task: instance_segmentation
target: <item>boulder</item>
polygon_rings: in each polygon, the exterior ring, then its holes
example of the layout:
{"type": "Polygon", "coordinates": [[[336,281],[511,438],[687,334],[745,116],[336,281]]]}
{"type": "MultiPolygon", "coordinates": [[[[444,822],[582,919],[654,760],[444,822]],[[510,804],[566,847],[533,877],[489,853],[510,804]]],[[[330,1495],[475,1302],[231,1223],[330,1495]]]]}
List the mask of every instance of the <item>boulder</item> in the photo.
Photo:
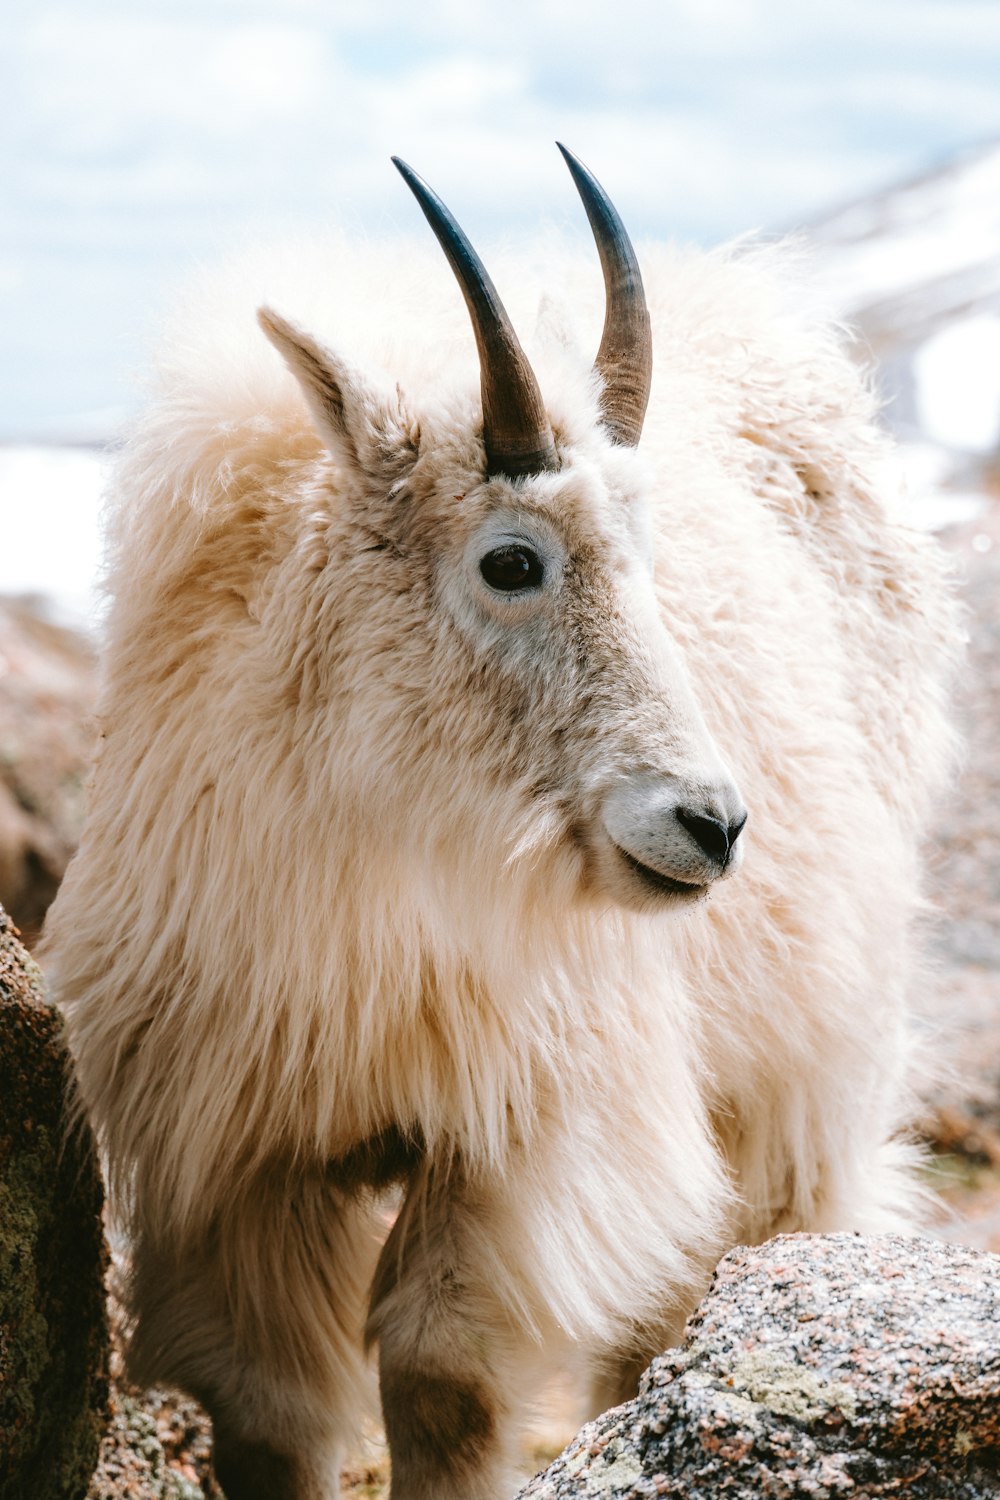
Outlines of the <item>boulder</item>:
{"type": "Polygon", "coordinates": [[[655,1360],[642,1379],[638,1397],[587,1425],[553,1464],[520,1491],[519,1500],[627,1500],[673,1497],[686,1500],[780,1500],[893,1497],[899,1500],[997,1500],[1000,1495],[1000,1257],[912,1236],[783,1235],[761,1247],[736,1249],[721,1262],[708,1295],[688,1324],[682,1347],[655,1360]]]}
{"type": "Polygon", "coordinates": [[[97,1458],[106,1412],[108,1341],[104,1289],[107,1256],[102,1227],[102,1191],[92,1141],[85,1127],[66,1133],[67,1060],[58,1017],[43,997],[41,973],[18,941],[10,920],[0,907],[0,1494],[7,1500],[83,1500],[97,1458]]]}
{"type": "Polygon", "coordinates": [[[41,601],[0,597],[0,901],[21,930],[26,946],[32,946],[80,835],[84,812],[85,782],[94,747],[93,713],[96,696],[96,660],[93,645],[85,636],[50,619],[41,601]]]}

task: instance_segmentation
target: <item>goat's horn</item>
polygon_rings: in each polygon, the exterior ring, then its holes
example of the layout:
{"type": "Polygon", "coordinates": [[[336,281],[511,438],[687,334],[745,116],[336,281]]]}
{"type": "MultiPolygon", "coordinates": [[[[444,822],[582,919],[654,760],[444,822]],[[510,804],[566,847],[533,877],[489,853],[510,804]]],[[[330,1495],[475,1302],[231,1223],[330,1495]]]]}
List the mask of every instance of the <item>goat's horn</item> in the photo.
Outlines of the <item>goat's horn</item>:
{"type": "Polygon", "coordinates": [[[589,171],[564,145],[557,143],[571,173],[586,210],[600,256],[606,291],[606,311],[603,333],[595,364],[604,381],[601,406],[604,423],[617,442],[634,448],[638,444],[649,397],[652,373],[652,345],[650,321],[637,257],[619,215],[601,186],[589,171]]]}
{"type": "Polygon", "coordinates": [[[412,191],[444,251],[462,289],[474,329],[480,362],[484,433],[488,473],[514,477],[558,468],[552,432],[536,378],[488,273],[461,228],[444,204],[407,164],[395,156],[391,159],[412,191]]]}

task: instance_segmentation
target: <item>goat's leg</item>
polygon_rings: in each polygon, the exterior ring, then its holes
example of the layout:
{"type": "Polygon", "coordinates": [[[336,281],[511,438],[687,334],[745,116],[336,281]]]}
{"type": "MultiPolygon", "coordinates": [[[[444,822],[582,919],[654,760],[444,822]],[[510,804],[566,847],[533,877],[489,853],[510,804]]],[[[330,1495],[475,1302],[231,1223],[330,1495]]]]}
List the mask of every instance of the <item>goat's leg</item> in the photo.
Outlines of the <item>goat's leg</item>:
{"type": "Polygon", "coordinates": [[[503,1243],[503,1215],[485,1187],[473,1187],[455,1171],[440,1174],[424,1169],[411,1188],[405,1207],[384,1249],[373,1290],[368,1336],[378,1340],[382,1404],[392,1466],[391,1500],[502,1500],[515,1486],[515,1446],[523,1407],[537,1377],[539,1350],[504,1306],[501,1264],[496,1246],[503,1243]]]}
{"type": "Polygon", "coordinates": [[[229,1500],[332,1500],[339,1492],[338,1472],[343,1445],[353,1434],[367,1394],[373,1406],[373,1380],[363,1353],[363,1326],[367,1292],[378,1251],[378,1240],[363,1208],[336,1191],[319,1170],[314,1175],[269,1173],[216,1215],[211,1227],[183,1250],[161,1228],[140,1232],[134,1248],[131,1306],[137,1323],[129,1357],[129,1370],[142,1382],[171,1381],[200,1398],[214,1420],[216,1473],[229,1500]]]}

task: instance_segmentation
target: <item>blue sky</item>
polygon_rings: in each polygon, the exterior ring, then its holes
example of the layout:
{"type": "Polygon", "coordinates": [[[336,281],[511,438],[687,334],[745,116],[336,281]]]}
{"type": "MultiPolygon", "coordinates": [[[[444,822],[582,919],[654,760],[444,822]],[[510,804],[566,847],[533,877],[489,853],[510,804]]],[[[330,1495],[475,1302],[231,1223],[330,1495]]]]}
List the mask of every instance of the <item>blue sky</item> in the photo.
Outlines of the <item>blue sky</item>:
{"type": "Polygon", "coordinates": [[[967,0],[683,0],[518,0],[478,7],[466,0],[282,0],[97,0],[60,6],[7,0],[0,84],[0,437],[59,437],[104,430],[130,400],[147,332],[185,271],[258,234],[320,226],[338,217],[370,233],[413,232],[415,208],[387,161],[391,151],[404,155],[439,189],[476,240],[531,230],[546,218],[581,224],[553,139],[565,139],[605,181],[632,232],[712,242],[747,229],[790,227],[845,200],[942,162],[958,150],[1000,138],[1000,3],[967,0]]]}

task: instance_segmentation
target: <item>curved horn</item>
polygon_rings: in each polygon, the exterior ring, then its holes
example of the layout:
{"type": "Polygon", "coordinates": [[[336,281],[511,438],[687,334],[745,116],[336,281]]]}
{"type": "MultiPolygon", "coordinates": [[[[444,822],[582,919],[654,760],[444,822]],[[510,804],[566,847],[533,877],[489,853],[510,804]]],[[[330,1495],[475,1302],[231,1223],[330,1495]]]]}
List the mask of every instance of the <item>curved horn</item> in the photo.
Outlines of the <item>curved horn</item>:
{"type": "Polygon", "coordinates": [[[552,432],[536,378],[488,273],[458,223],[438,197],[407,164],[395,156],[391,159],[412,191],[444,251],[462,289],[474,329],[480,362],[484,433],[488,473],[514,477],[558,468],[552,432]]]}
{"type": "Polygon", "coordinates": [[[585,207],[600,257],[606,290],[606,312],[603,333],[595,364],[605,383],[600,404],[605,424],[617,442],[634,448],[638,444],[649,397],[652,374],[652,347],[650,322],[638,260],[618,213],[601,186],[589,171],[565,146],[557,142],[585,207]]]}

